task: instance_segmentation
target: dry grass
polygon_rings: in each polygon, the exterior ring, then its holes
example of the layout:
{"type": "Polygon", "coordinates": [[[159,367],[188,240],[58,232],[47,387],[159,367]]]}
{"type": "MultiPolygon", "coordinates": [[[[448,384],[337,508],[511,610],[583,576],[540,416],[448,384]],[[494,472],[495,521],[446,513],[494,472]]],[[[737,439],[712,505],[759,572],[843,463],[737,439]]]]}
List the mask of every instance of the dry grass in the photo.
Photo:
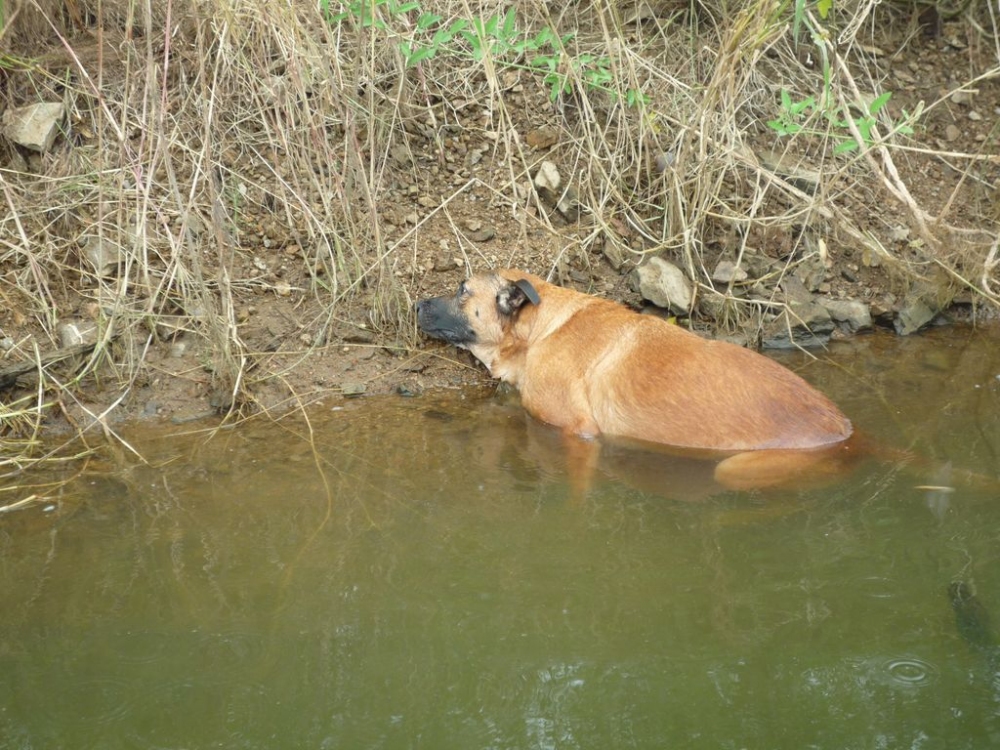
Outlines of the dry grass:
{"type": "MultiPolygon", "coordinates": [[[[505,178],[485,187],[526,226],[536,220],[526,186],[542,158],[525,146],[508,94],[514,79],[538,90],[546,87],[527,55],[497,48],[477,60],[458,44],[408,69],[398,44],[416,35],[417,13],[393,13],[391,4],[371,4],[381,24],[364,25],[357,14],[330,24],[315,3],[220,0],[204,2],[1,0],[0,75],[6,106],[56,99],[70,107],[70,143],[24,169],[0,169],[0,263],[2,303],[37,321],[53,342],[66,300],[83,298],[100,332],[98,346],[77,371],[74,383],[99,371],[118,380],[123,393],[150,376],[144,355],[150,347],[183,333],[204,339],[220,407],[235,410],[250,400],[247,385],[257,356],[239,337],[238,308],[248,295],[277,292],[280,280],[247,271],[255,247],[279,224],[296,242],[325,331],[343,305],[364,289],[372,327],[406,345],[413,333],[410,291],[399,269],[416,251],[411,233],[390,240],[383,219],[384,202],[400,170],[415,169],[402,156],[426,142],[446,159],[442,135],[466,126],[457,103],[474,101],[482,114],[475,126],[491,135],[493,163],[504,165],[505,178]],[[110,274],[87,260],[86,247],[106,248],[118,266],[110,274]]],[[[548,25],[577,35],[558,53],[569,90],[549,113],[562,134],[560,161],[588,211],[579,233],[565,234],[567,255],[586,259],[591,248],[632,261],[662,251],[682,260],[703,296],[716,296],[732,320],[760,319],[773,305],[739,299],[710,281],[710,262],[721,250],[743,259],[754,229],[795,229],[787,269],[825,254],[826,242],[850,243],[904,278],[930,276],[932,268],[996,305],[996,244],[975,226],[950,226],[947,204],[939,215],[914,200],[895,162],[913,145],[878,122],[863,153],[833,156],[840,132],[819,115],[806,122],[804,133],[779,140],[778,166],[762,159],[760,145],[783,88],[799,99],[824,90],[821,70],[803,64],[806,55],[830,62],[829,101],[842,110],[883,89],[884,71],[864,49],[881,23],[911,24],[918,6],[857,1],[836,4],[836,22],[806,19],[828,35],[817,43],[793,38],[791,9],[777,0],[736,3],[608,3],[553,5],[537,0],[515,2],[518,30],[533,34],[548,25]],[[921,236],[923,253],[901,258],[843,207],[845,195],[867,202],[888,196],[921,236]],[[587,76],[586,55],[603,60],[609,78],[597,88],[587,76]],[[819,174],[818,183],[804,189],[795,170],[819,174]]],[[[35,435],[43,414],[62,389],[47,379],[48,393],[0,412],[0,435],[35,435]]],[[[508,12],[509,4],[467,0],[425,0],[420,7],[444,19],[487,19],[508,12]]],[[[991,45],[998,24],[994,9],[974,3],[955,9],[991,45]]],[[[992,140],[979,154],[940,154],[975,180],[974,167],[989,156],[992,140]]],[[[31,357],[31,343],[20,340],[7,358],[31,357]]],[[[9,446],[22,457],[36,449],[34,439],[9,446]]]]}

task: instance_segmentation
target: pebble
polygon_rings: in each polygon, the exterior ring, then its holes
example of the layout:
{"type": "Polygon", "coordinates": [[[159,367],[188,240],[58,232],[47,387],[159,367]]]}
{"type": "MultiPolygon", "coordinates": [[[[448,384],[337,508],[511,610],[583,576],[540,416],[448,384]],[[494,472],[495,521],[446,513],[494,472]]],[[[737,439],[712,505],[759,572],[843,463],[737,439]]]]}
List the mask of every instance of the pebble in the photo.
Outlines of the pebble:
{"type": "Polygon", "coordinates": [[[536,149],[546,149],[551,147],[557,143],[559,138],[559,133],[555,128],[549,127],[543,127],[527,132],[525,139],[530,147],[536,149]]]}
{"type": "Polygon", "coordinates": [[[945,139],[950,142],[957,140],[960,136],[961,132],[958,127],[953,124],[949,124],[945,129],[945,139]]]}
{"type": "Polygon", "coordinates": [[[56,330],[58,339],[61,347],[66,348],[85,343],[92,343],[96,340],[97,328],[93,323],[78,321],[72,321],[59,324],[56,330]]]}
{"type": "Polygon", "coordinates": [[[344,397],[355,397],[363,395],[367,389],[365,384],[361,383],[344,383],[341,388],[342,393],[344,397]]]}
{"type": "Polygon", "coordinates": [[[474,232],[470,232],[468,236],[471,241],[478,243],[486,242],[493,239],[496,235],[496,230],[491,226],[487,226],[474,232]]]}
{"type": "Polygon", "coordinates": [[[720,260],[712,274],[712,280],[719,283],[728,283],[731,281],[741,282],[746,280],[748,276],[747,272],[743,269],[739,267],[731,260],[720,260]]]}

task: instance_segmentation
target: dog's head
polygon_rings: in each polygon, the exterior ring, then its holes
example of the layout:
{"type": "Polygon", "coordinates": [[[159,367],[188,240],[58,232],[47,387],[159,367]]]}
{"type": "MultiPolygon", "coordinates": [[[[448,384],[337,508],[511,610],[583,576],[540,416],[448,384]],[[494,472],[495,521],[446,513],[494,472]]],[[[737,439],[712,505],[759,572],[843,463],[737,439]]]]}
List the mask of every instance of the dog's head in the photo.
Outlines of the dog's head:
{"type": "Polygon", "coordinates": [[[491,366],[492,354],[525,305],[538,305],[541,301],[536,287],[542,283],[525,273],[514,271],[476,275],[463,282],[454,295],[431,298],[419,301],[416,306],[420,328],[429,335],[469,350],[487,366],[491,366]]]}

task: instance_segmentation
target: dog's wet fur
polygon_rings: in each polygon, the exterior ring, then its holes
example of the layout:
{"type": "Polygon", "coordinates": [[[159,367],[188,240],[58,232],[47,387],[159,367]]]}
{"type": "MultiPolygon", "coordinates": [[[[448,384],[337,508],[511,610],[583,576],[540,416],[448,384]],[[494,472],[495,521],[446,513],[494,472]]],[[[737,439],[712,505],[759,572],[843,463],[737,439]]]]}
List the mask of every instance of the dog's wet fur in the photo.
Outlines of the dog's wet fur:
{"type": "Polygon", "coordinates": [[[757,353],[728,343],[707,340],[654,316],[642,315],[616,303],[554,285],[517,269],[477,275],[462,283],[455,295],[421,300],[417,306],[419,326],[429,335],[469,350],[494,376],[515,385],[529,414],[560,429],[568,436],[591,438],[601,436],[699,451],[721,452],[731,457],[722,463],[766,484],[771,462],[792,452],[827,451],[845,443],[852,434],[851,423],[830,400],[790,370],[757,353]]]}

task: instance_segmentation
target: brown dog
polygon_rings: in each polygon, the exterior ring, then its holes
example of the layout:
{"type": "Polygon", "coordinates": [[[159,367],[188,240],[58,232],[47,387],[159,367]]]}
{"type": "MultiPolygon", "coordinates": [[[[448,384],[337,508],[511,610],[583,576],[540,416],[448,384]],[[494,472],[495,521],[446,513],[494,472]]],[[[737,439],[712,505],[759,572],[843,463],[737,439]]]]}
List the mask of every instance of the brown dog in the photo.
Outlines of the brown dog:
{"type": "MultiPolygon", "coordinates": [[[[655,317],[640,315],[616,303],[555,286],[525,272],[509,270],[475,276],[462,284],[455,296],[426,299],[417,304],[419,326],[430,335],[471,351],[495,376],[516,386],[530,415],[562,429],[565,434],[589,439],[601,435],[668,446],[729,454],[716,470],[716,478],[730,487],[775,485],[843,444],[852,433],[851,423],[830,400],[788,369],[757,353],[728,343],[707,340],[655,317]]],[[[596,459],[593,455],[583,458],[588,474],[596,459]]]]}

